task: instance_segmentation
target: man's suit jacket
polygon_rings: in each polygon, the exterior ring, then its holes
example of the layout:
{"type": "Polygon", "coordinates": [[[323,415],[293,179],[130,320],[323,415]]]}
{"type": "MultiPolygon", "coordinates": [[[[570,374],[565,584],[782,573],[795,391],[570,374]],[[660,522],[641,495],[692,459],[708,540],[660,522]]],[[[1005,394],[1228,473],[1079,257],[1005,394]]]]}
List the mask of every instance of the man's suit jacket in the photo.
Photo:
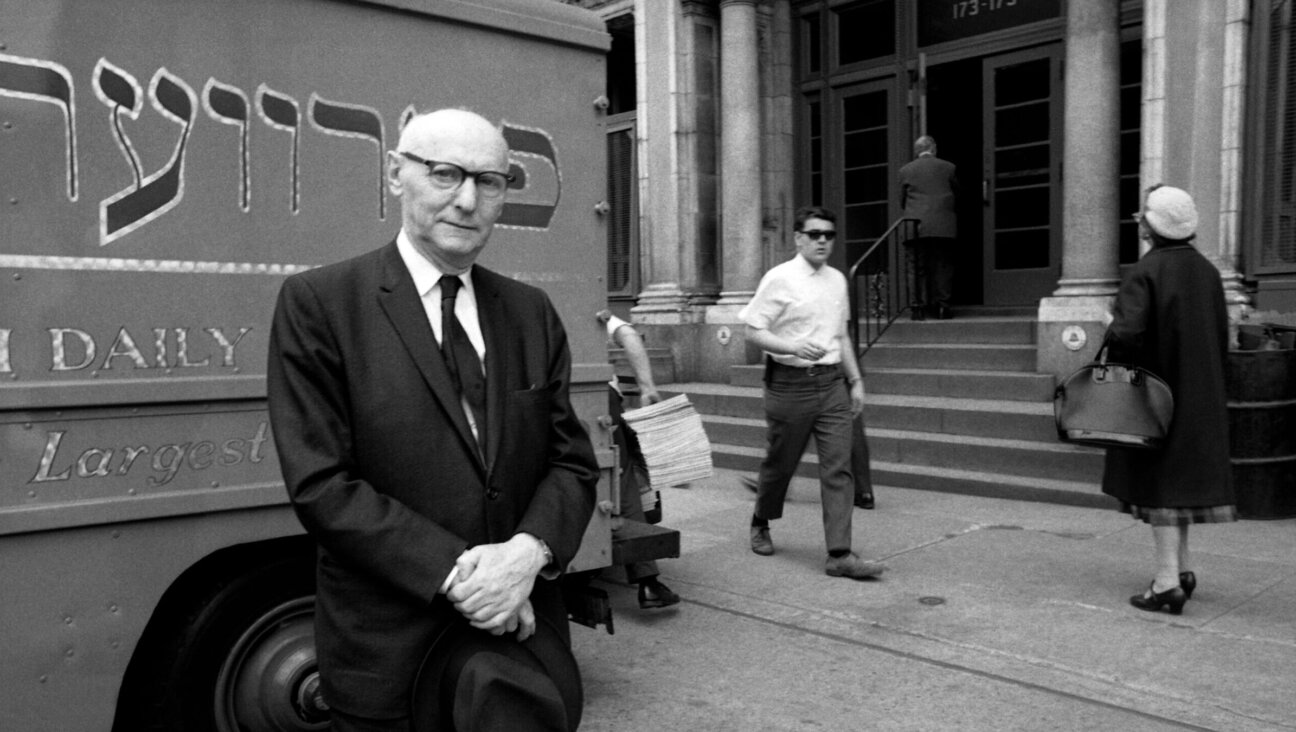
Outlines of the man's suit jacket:
{"type": "Polygon", "coordinates": [[[917,158],[902,167],[899,173],[901,192],[901,205],[906,216],[920,219],[918,235],[922,237],[934,237],[955,238],[957,234],[956,198],[958,187],[954,164],[931,155],[925,155],[917,158]]]}
{"type": "MultiPolygon", "coordinates": [[[[436,619],[458,613],[438,591],[461,552],[473,545],[506,541],[517,532],[528,532],[546,541],[560,566],[574,556],[594,507],[597,466],[589,440],[569,402],[570,357],[565,331],[544,292],[474,265],[472,277],[486,349],[488,465],[483,465],[414,283],[394,243],[344,262],[304,272],[284,281],[271,331],[268,384],[270,418],[287,489],[298,517],[318,543],[316,639],[326,698],[332,706],[356,716],[385,717],[406,714],[412,680],[436,619]]],[[[535,610],[565,632],[568,621],[556,583],[538,578],[531,600],[535,610]]]]}

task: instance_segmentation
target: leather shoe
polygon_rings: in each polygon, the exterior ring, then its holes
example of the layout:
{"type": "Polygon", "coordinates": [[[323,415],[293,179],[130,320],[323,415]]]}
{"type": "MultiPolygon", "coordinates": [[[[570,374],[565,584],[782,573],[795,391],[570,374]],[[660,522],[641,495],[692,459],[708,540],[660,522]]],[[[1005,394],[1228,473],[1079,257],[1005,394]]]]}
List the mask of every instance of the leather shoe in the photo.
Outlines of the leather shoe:
{"type": "Polygon", "coordinates": [[[912,306],[910,313],[910,321],[924,321],[926,316],[924,306],[912,306]]]}
{"type": "Polygon", "coordinates": [[[1130,604],[1139,609],[1152,612],[1164,610],[1173,615],[1180,615],[1187,599],[1186,594],[1182,588],[1177,586],[1159,593],[1153,591],[1154,583],[1150,583],[1148,590],[1144,594],[1130,596],[1130,604]]]}
{"type": "Polygon", "coordinates": [[[641,609],[649,609],[666,607],[680,603],[679,595],[660,582],[655,577],[641,582],[638,589],[638,602],[641,609]]]}
{"type": "Polygon", "coordinates": [[[751,542],[751,548],[754,553],[764,556],[769,556],[774,554],[774,549],[770,535],[769,527],[757,527],[753,526],[750,530],[751,542]]]}
{"type": "Polygon", "coordinates": [[[825,566],[825,571],[828,576],[837,577],[845,577],[858,580],[876,578],[886,570],[886,566],[880,562],[862,560],[856,553],[852,552],[842,557],[828,557],[825,566]]]}
{"type": "Polygon", "coordinates": [[[854,506],[862,509],[871,510],[875,508],[875,503],[873,493],[868,493],[866,494],[856,494],[854,500],[854,506]]]}
{"type": "Polygon", "coordinates": [[[1180,573],[1179,577],[1180,581],[1180,586],[1184,593],[1186,599],[1190,600],[1197,585],[1195,574],[1193,571],[1186,571],[1180,573]]]}
{"type": "Polygon", "coordinates": [[[757,493],[759,488],[759,482],[757,478],[749,475],[745,475],[740,478],[742,485],[753,493],[757,493]]]}

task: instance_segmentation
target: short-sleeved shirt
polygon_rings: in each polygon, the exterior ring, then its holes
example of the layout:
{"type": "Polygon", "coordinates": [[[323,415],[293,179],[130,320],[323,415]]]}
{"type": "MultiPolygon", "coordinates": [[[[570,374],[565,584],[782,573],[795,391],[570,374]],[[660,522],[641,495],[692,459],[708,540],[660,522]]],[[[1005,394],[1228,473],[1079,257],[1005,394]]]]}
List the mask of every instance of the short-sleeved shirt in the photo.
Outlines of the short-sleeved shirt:
{"type": "Polygon", "coordinates": [[[799,254],[771,269],[763,277],[752,300],[740,311],[739,318],[750,327],[767,330],[774,335],[791,340],[809,338],[824,345],[828,351],[817,362],[810,362],[789,354],[769,354],[775,361],[792,366],[805,367],[815,364],[841,363],[841,337],[848,319],[848,290],[845,276],[838,269],[825,264],[817,270],[799,254]]]}

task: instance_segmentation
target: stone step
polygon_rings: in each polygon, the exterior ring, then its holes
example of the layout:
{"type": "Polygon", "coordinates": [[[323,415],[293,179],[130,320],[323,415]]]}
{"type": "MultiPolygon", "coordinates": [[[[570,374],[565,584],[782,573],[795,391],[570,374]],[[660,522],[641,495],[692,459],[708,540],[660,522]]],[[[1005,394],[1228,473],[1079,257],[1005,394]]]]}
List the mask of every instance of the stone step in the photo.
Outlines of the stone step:
{"type": "Polygon", "coordinates": [[[866,370],[878,368],[966,370],[987,370],[1035,373],[1037,353],[1034,345],[991,344],[891,343],[884,340],[876,344],[865,353],[861,361],[866,370]]]}
{"type": "MultiPolygon", "coordinates": [[[[1050,443],[1035,441],[938,434],[912,431],[870,428],[867,433],[872,460],[916,467],[925,466],[1026,477],[1094,483],[1101,481],[1104,455],[1101,450],[1056,442],[1050,443]]],[[[764,420],[704,415],[703,424],[711,443],[759,449],[766,445],[766,426],[764,420]]]]}
{"type": "Polygon", "coordinates": [[[1033,317],[971,317],[946,320],[929,320],[918,322],[901,319],[892,324],[884,333],[879,343],[886,344],[910,344],[921,343],[1031,345],[1035,343],[1037,323],[1033,317]]]}
{"type": "MultiPolygon", "coordinates": [[[[1002,473],[913,465],[874,459],[871,464],[871,474],[879,507],[886,503],[885,487],[896,487],[1017,500],[1024,500],[1090,507],[1113,508],[1114,500],[1102,493],[1099,482],[1075,481],[1010,475],[1002,473]]],[[[756,474],[764,454],[764,449],[712,443],[714,466],[756,474]]],[[[813,478],[818,474],[817,458],[811,453],[804,457],[798,468],[797,475],[813,478]]]]}
{"type": "MultiPolygon", "coordinates": [[[[1022,401],[1050,401],[1057,381],[1051,374],[973,370],[872,368],[866,371],[866,389],[869,394],[885,394],[965,398],[980,398],[1022,401]]],[[[731,366],[731,385],[762,388],[763,366],[758,365],[731,366]]]]}
{"type": "MultiPolygon", "coordinates": [[[[868,428],[1034,441],[1056,443],[1056,432],[1051,403],[998,399],[980,399],[880,394],[868,394],[865,410],[865,421],[868,428]]],[[[663,394],[687,393],[691,402],[700,414],[764,420],[763,395],[759,388],[696,382],[667,385],[661,388],[663,394]]]]}

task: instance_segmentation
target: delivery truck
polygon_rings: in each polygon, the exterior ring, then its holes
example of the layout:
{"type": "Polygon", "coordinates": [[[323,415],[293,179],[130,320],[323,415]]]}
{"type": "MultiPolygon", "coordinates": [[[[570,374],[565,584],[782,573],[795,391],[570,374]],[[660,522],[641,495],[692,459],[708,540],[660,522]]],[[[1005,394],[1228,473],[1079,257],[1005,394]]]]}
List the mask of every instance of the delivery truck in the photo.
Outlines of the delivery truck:
{"type": "MultiPolygon", "coordinates": [[[[326,729],[327,705],[320,696],[313,644],[313,547],[287,502],[265,404],[266,347],[275,299],[284,277],[385,245],[399,229],[399,207],[384,186],[383,161],[409,114],[446,107],[466,107],[497,123],[510,145],[511,191],[482,264],[547,290],[568,328],[573,363],[572,398],[604,468],[599,505],[569,575],[579,579],[635,554],[613,540],[617,497],[606,391],[611,375],[605,333],[593,316],[606,301],[605,31],[597,16],[552,0],[0,0],[0,478],[0,731],[67,732],[161,730],[251,732],[326,729]]],[[[611,626],[604,602],[589,592],[572,602],[577,621],[611,626]]],[[[658,556],[679,552],[665,529],[649,542],[658,556]]]]}

